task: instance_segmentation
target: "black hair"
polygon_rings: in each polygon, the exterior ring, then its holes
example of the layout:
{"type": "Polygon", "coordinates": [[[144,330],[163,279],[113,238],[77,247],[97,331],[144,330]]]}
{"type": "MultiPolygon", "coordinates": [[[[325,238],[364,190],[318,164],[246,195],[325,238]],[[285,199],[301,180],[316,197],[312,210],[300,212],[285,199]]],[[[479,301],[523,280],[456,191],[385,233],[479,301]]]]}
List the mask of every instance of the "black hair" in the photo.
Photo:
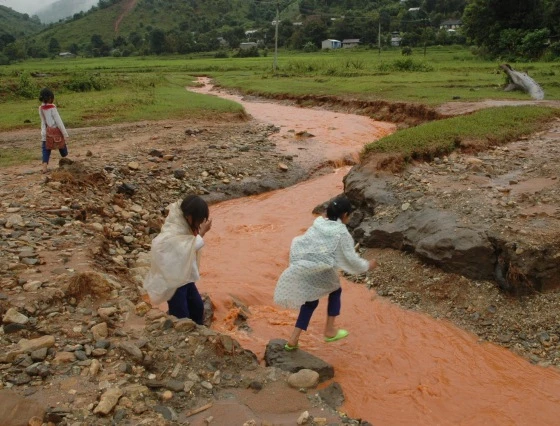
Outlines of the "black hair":
{"type": "Polygon", "coordinates": [[[181,209],[184,217],[191,216],[194,227],[198,227],[203,221],[208,219],[209,215],[209,208],[207,203],[200,196],[190,194],[184,198],[181,204],[181,209]]]}
{"type": "Polygon", "coordinates": [[[48,88],[44,88],[40,90],[39,100],[44,103],[51,102],[54,100],[54,94],[52,90],[48,88]]]}
{"type": "Polygon", "coordinates": [[[329,220],[335,221],[341,218],[345,213],[350,214],[354,210],[352,205],[349,199],[346,196],[342,195],[337,197],[328,204],[327,209],[327,216],[329,220]]]}

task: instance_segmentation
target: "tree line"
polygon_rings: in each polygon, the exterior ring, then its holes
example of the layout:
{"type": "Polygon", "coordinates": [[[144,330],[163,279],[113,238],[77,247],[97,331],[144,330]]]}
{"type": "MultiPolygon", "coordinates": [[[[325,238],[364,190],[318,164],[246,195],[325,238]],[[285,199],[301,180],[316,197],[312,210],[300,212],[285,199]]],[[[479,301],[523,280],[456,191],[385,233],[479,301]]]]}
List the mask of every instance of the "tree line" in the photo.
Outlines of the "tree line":
{"type": "MultiPolygon", "coordinates": [[[[276,7],[281,11],[278,26],[278,46],[282,48],[312,50],[320,49],[322,40],[329,38],[340,40],[356,38],[366,47],[391,46],[391,39],[398,35],[402,47],[456,44],[468,44],[476,46],[475,52],[485,57],[512,60],[557,59],[560,53],[560,0],[527,0],[513,2],[509,0],[347,0],[281,0],[277,2],[252,0],[187,0],[179,3],[167,0],[141,0],[137,7],[149,12],[152,18],[149,25],[142,21],[127,33],[110,38],[94,33],[85,41],[60,40],[55,37],[40,41],[36,38],[10,39],[0,37],[0,63],[32,57],[47,57],[56,55],[62,50],[85,56],[113,56],[183,54],[202,52],[220,52],[219,56],[227,56],[238,49],[241,42],[255,42],[261,50],[274,48],[276,7]],[[154,18],[163,12],[174,11],[181,19],[171,25],[164,26],[154,18]],[[454,31],[441,27],[442,22],[449,19],[459,20],[462,26],[454,31]]],[[[98,10],[113,6],[119,0],[101,0],[98,6],[87,12],[75,15],[67,21],[77,21],[98,10]]]]}

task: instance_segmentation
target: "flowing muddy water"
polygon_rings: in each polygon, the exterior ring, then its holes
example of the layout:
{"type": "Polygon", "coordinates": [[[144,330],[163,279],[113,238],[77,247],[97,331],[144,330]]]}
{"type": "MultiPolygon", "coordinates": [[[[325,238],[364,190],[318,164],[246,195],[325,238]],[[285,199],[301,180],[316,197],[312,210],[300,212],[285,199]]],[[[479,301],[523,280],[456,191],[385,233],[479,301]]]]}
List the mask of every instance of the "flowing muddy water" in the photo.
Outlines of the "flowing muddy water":
{"type": "MultiPolygon", "coordinates": [[[[352,417],[361,417],[377,425],[398,425],[407,424],[430,425],[530,424],[555,425],[560,417],[560,372],[551,368],[536,367],[505,349],[491,344],[478,342],[475,336],[459,329],[445,321],[440,321],[419,313],[404,310],[376,296],[375,292],[343,280],[342,312],[336,324],[350,331],[349,338],[329,345],[322,340],[326,303],[322,301],[300,343],[302,348],[335,366],[335,380],[342,385],[347,400],[342,409],[352,417]]],[[[267,342],[272,338],[288,338],[298,313],[273,306],[272,297],[277,278],[287,265],[291,239],[309,227],[314,219],[310,211],[318,204],[342,192],[342,179],[349,168],[341,168],[331,174],[281,190],[253,197],[228,201],[212,206],[213,229],[207,236],[202,260],[200,290],[209,293],[216,307],[214,328],[233,336],[245,347],[262,357],[267,342]],[[235,298],[250,308],[249,332],[239,331],[233,323],[237,313],[235,298]]],[[[337,130],[329,131],[332,121],[331,113],[265,103],[252,103],[236,98],[254,118],[288,129],[301,129],[314,133],[321,147],[320,155],[335,162],[341,154],[355,154],[362,146],[387,130],[386,124],[347,114],[336,114],[337,130]]],[[[280,131],[283,149],[290,150],[290,143],[280,131]]]]}

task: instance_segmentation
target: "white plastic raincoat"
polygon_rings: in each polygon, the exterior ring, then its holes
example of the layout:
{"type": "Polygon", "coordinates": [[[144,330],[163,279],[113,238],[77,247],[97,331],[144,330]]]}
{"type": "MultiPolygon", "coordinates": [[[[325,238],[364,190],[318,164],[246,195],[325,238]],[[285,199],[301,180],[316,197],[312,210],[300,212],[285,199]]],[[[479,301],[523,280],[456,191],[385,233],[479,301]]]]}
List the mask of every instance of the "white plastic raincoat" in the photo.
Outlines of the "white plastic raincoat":
{"type": "Polygon", "coordinates": [[[338,289],[340,285],[338,269],[354,274],[366,272],[370,263],[355,252],[353,240],[345,225],[340,221],[333,221],[319,216],[304,234],[293,239],[290,251],[290,265],[281,275],[277,283],[274,295],[274,302],[282,307],[297,309],[307,301],[314,301],[338,289]]]}
{"type": "Polygon", "coordinates": [[[170,204],[168,215],[159,235],[152,241],[151,254],[151,268],[143,283],[143,287],[147,292],[153,304],[160,304],[169,300],[173,295],[178,287],[188,283],[193,274],[193,270],[198,264],[198,257],[196,247],[196,238],[184,217],[180,207],[181,201],[170,204]]]}

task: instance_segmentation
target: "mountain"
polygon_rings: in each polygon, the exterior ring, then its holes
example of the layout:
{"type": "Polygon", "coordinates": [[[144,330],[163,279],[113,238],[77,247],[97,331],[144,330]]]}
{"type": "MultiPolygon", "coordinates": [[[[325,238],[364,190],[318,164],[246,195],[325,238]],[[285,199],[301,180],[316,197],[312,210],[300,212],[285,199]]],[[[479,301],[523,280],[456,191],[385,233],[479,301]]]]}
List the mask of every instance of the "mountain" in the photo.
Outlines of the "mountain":
{"type": "MultiPolygon", "coordinates": [[[[88,56],[118,56],[216,51],[223,47],[238,48],[241,42],[252,41],[273,46],[275,38],[275,22],[277,4],[280,12],[278,46],[300,49],[306,46],[320,46],[324,38],[359,38],[364,46],[377,44],[379,25],[385,38],[395,31],[407,33],[408,44],[414,46],[424,40],[422,34],[428,21],[434,30],[431,42],[435,43],[435,35],[439,28],[439,22],[445,18],[461,16],[466,0],[410,1],[392,0],[203,0],[101,0],[88,10],[71,14],[71,7],[86,8],[85,0],[60,0],[46,9],[61,11],[68,18],[51,24],[40,33],[28,38],[23,50],[30,56],[43,57],[65,51],[88,56]],[[409,8],[408,3],[419,3],[434,6],[426,9],[409,8]]],[[[445,40],[438,40],[437,44],[449,44],[459,41],[446,36],[445,40]]]]}
{"type": "Polygon", "coordinates": [[[98,0],[59,0],[43,8],[36,12],[36,14],[42,22],[48,24],[53,22],[57,22],[62,19],[73,16],[75,14],[85,11],[98,4],[98,0]]]}
{"type": "MultiPolygon", "coordinates": [[[[10,8],[0,5],[0,37],[8,39],[13,37],[15,39],[28,35],[36,33],[43,28],[40,22],[35,18],[31,18],[28,14],[24,14],[17,12],[10,8]]],[[[2,43],[0,40],[0,48],[2,47],[2,43]]]]}

